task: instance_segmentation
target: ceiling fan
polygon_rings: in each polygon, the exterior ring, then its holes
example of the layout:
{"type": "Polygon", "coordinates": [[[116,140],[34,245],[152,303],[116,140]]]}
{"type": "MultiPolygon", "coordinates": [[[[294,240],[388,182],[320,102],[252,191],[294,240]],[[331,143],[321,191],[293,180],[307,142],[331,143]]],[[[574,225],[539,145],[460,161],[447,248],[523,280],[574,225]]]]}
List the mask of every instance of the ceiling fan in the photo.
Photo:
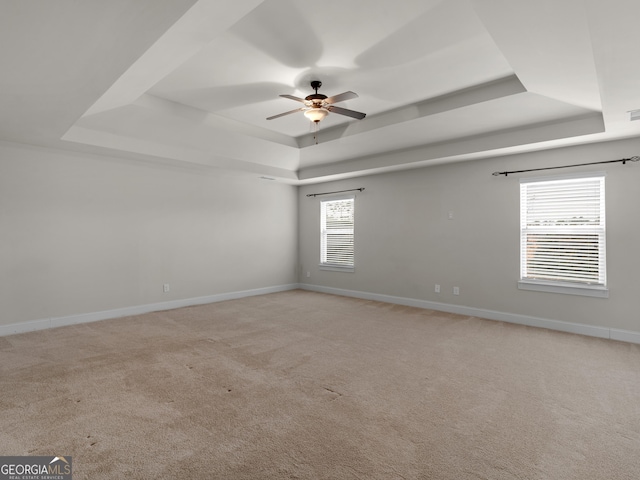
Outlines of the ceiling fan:
{"type": "Polygon", "coordinates": [[[318,79],[310,82],[312,88],[315,89],[315,93],[308,96],[303,99],[298,97],[285,94],[279,96],[303,103],[306,106],[266,118],[271,120],[297,112],[303,111],[305,116],[317,125],[323,119],[331,112],[351,117],[359,120],[364,118],[367,114],[336,106],[333,104],[355,98],[359,96],[355,93],[350,91],[330,97],[317,93],[322,84],[318,79]]]}

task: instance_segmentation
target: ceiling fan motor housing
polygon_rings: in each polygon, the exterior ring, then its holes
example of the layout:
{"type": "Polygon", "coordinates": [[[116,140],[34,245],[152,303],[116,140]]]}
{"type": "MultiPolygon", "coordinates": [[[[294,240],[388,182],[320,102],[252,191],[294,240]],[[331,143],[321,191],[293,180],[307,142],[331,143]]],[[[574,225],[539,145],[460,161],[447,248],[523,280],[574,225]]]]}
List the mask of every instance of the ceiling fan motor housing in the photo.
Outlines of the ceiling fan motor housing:
{"type": "Polygon", "coordinates": [[[327,98],[327,96],[322,94],[312,94],[306,97],[305,96],[305,100],[312,102],[315,104],[317,103],[319,104],[320,103],[327,98]]]}

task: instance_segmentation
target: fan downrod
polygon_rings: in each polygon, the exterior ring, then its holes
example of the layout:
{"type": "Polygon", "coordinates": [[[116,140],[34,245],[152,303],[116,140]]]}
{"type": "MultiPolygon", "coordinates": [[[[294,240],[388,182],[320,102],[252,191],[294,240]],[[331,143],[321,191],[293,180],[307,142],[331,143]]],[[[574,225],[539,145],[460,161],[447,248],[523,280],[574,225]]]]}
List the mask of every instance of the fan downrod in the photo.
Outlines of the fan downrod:
{"type": "Polygon", "coordinates": [[[318,93],[318,89],[322,86],[322,82],[318,80],[314,80],[310,82],[312,88],[315,89],[315,94],[311,94],[304,99],[308,101],[314,103],[314,107],[318,108],[321,102],[327,98],[329,98],[326,95],[318,93]]]}

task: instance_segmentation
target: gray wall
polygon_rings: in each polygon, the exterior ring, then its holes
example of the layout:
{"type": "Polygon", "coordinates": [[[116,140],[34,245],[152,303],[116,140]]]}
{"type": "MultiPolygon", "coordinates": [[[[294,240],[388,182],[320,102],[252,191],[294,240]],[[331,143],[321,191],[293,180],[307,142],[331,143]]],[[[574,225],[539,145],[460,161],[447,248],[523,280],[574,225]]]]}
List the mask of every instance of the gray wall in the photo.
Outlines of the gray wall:
{"type": "Polygon", "coordinates": [[[495,171],[513,170],[624,158],[640,154],[640,141],[635,139],[437,166],[302,187],[299,192],[300,281],[307,284],[429,301],[541,318],[636,331],[640,331],[640,291],[638,279],[640,268],[640,164],[617,164],[496,177],[490,174],[495,171]],[[580,171],[606,171],[607,254],[610,297],[606,299],[518,290],[519,260],[519,177],[560,174],[580,171]],[[319,271],[319,204],[321,197],[307,198],[306,193],[340,190],[365,186],[365,191],[356,195],[355,211],[356,259],[355,273],[319,271]],[[441,294],[433,293],[436,282],[442,286],[441,294]],[[453,286],[460,286],[460,296],[452,295],[453,286]],[[448,219],[448,212],[453,212],[453,220],[448,219]]]}
{"type": "Polygon", "coordinates": [[[297,210],[296,187],[218,171],[177,168],[10,144],[0,144],[0,325],[197,297],[295,283],[297,254],[297,210]],[[163,283],[170,283],[170,293],[163,293],[163,283]]]}
{"type": "Polygon", "coordinates": [[[560,172],[601,170],[607,172],[607,238],[609,298],[604,299],[517,290],[519,245],[519,176],[493,177],[490,172],[621,158],[640,153],[640,140],[635,139],[459,163],[307,186],[298,188],[215,170],[194,170],[10,144],[0,144],[0,325],[289,284],[299,281],[315,285],[423,300],[640,332],[638,283],[640,232],[640,164],[614,165],[556,171],[560,172]],[[319,271],[319,198],[307,198],[306,193],[366,187],[356,198],[356,273],[319,271]],[[452,295],[452,286],[460,286],[461,296],[452,295]],[[169,293],[161,292],[164,282],[172,285],[169,293]],[[443,287],[439,295],[432,290],[437,282],[443,287]]]}

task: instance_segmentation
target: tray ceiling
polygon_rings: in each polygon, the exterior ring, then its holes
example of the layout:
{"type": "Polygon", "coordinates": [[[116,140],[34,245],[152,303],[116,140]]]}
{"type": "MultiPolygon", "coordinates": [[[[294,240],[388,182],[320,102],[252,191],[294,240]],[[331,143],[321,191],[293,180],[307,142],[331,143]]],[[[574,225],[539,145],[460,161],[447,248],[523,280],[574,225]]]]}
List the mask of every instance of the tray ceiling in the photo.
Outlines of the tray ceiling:
{"type": "Polygon", "coordinates": [[[640,135],[640,122],[630,122],[628,111],[640,108],[640,92],[635,81],[640,71],[634,56],[633,20],[640,14],[640,3],[628,1],[569,0],[565,1],[482,0],[364,0],[311,2],[295,0],[219,0],[74,2],[65,0],[4,3],[0,24],[0,58],[7,73],[0,81],[0,136],[5,140],[114,154],[129,158],[236,170],[298,184],[453,161],[470,160],[525,151],[640,135]],[[267,117],[302,106],[279,94],[303,97],[311,93],[310,80],[322,80],[320,92],[330,96],[351,90],[360,95],[339,105],[368,114],[362,121],[331,113],[321,123],[317,134],[301,112],[268,121],[267,117]]]}

